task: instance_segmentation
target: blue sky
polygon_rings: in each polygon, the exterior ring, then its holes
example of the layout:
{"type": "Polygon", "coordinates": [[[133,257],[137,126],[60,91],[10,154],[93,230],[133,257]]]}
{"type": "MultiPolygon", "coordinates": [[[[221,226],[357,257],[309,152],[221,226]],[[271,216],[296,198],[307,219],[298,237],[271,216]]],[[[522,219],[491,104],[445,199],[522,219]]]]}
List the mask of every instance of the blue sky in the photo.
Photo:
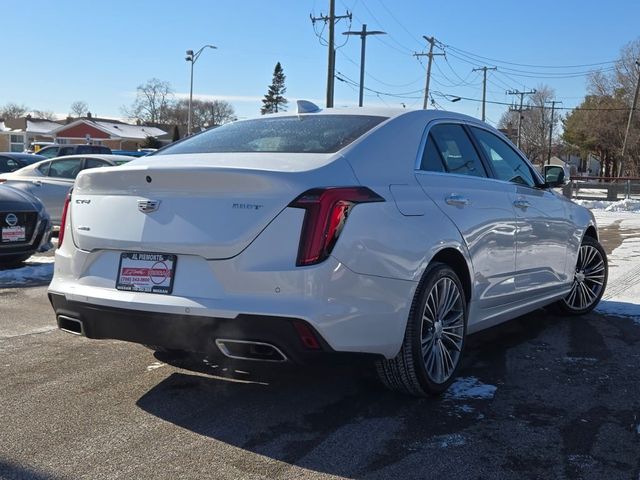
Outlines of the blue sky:
{"type": "MultiPolygon", "coordinates": [[[[327,14],[329,0],[239,0],[125,1],[93,2],[69,0],[8,2],[2,8],[4,56],[0,79],[0,105],[13,102],[66,115],[73,100],[85,100],[93,113],[105,117],[121,117],[121,106],[132,102],[136,86],[153,77],[170,82],[177,95],[189,94],[189,65],[184,59],[184,52],[212,42],[219,50],[206,50],[195,65],[194,94],[230,100],[240,118],[257,115],[277,60],[284,66],[289,100],[303,98],[325,103],[327,49],[315,34],[327,35],[317,23],[315,32],[308,15],[327,14]]],[[[617,59],[622,46],[638,37],[637,20],[640,16],[640,2],[614,1],[541,0],[527,3],[512,1],[336,0],[336,13],[353,12],[352,30],[360,30],[362,22],[389,35],[367,38],[366,86],[385,94],[366,94],[365,105],[421,107],[425,68],[411,54],[426,48],[422,35],[432,35],[450,47],[447,57],[436,57],[431,87],[439,107],[480,116],[480,103],[467,100],[452,103],[438,93],[481,99],[481,76],[470,71],[476,65],[500,66],[497,72],[490,72],[487,99],[507,103],[514,99],[504,94],[506,88],[532,88],[544,83],[554,88],[564,107],[576,106],[585,93],[585,77],[541,78],[549,72],[580,73],[595,67],[546,69],[511,65],[472,58],[461,51],[497,60],[522,64],[561,66],[598,63],[617,59]]],[[[337,53],[336,71],[357,82],[359,73],[360,38],[352,37],[337,53]]],[[[335,106],[357,104],[357,88],[336,80],[335,106]]],[[[507,107],[488,104],[487,119],[494,124],[507,107]]],[[[337,27],[338,34],[348,29],[349,22],[342,20],[337,27]]],[[[342,43],[346,37],[339,34],[336,39],[342,43]]]]}

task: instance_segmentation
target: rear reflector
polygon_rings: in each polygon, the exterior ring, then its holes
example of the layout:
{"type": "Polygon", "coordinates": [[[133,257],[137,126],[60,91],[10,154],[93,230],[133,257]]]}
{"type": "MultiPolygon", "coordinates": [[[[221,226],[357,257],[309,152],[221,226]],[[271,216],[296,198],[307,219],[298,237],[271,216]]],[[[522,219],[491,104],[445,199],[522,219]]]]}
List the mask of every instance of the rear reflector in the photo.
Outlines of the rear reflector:
{"type": "Polygon", "coordinates": [[[316,350],[320,349],[320,344],[313,331],[307,324],[300,321],[294,321],[294,326],[296,330],[301,341],[305,347],[309,349],[316,350]]]}
{"type": "Polygon", "coordinates": [[[309,190],[301,195],[288,206],[296,208],[302,208],[306,210],[301,235],[296,265],[305,266],[320,263],[328,257],[336,243],[350,213],[354,206],[360,203],[381,202],[385,200],[366,187],[331,187],[327,188],[318,188],[309,190]]]}
{"type": "Polygon", "coordinates": [[[61,247],[64,239],[64,235],[66,224],[69,206],[71,199],[73,189],[70,189],[66,197],[62,212],[60,229],[58,236],[58,248],[61,247]]]}

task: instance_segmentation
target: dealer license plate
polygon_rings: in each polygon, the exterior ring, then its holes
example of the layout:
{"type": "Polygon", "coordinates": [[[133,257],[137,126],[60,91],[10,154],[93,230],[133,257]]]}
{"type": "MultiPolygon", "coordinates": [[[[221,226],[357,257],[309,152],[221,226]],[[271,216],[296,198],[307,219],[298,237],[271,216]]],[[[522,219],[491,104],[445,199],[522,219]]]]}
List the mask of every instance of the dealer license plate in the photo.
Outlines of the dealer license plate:
{"type": "Polygon", "coordinates": [[[172,292],[177,256],[172,254],[167,254],[140,252],[125,252],[121,254],[116,285],[116,289],[126,291],[141,292],[161,294],[171,294],[172,292]]]}
{"type": "Polygon", "coordinates": [[[2,243],[22,242],[26,240],[26,230],[24,226],[15,226],[11,227],[2,227],[1,238],[2,243]]]}

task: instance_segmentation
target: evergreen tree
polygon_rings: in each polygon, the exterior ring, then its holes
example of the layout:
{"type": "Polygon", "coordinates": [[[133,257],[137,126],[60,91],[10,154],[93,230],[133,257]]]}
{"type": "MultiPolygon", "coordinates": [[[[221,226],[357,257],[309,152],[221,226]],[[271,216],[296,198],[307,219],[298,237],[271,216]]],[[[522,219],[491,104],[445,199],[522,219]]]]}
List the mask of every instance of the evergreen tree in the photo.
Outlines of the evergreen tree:
{"type": "Polygon", "coordinates": [[[262,100],[263,104],[261,108],[261,114],[274,113],[281,111],[286,111],[287,100],[284,96],[286,89],[284,82],[286,77],[284,73],[281,65],[279,61],[274,68],[272,84],[268,87],[268,91],[262,100]]]}

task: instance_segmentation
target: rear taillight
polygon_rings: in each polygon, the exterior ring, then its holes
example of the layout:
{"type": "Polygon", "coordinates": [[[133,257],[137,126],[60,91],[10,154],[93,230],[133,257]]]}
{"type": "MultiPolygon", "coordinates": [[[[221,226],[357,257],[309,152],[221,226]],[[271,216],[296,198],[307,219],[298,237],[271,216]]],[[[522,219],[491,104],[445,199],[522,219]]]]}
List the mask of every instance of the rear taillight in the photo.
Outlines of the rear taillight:
{"type": "Polygon", "coordinates": [[[0,184],[3,183],[5,183],[7,180],[4,178],[0,178],[0,184]]]}
{"type": "Polygon", "coordinates": [[[58,236],[58,248],[61,247],[64,239],[64,235],[66,224],[69,206],[71,199],[73,188],[68,193],[64,204],[62,213],[61,222],[60,228],[58,236]]]}
{"type": "Polygon", "coordinates": [[[301,235],[296,265],[301,266],[313,265],[321,262],[329,256],[336,242],[353,207],[358,203],[380,202],[385,200],[366,187],[330,187],[309,190],[301,195],[288,206],[296,208],[302,208],[306,210],[301,235]]]}

